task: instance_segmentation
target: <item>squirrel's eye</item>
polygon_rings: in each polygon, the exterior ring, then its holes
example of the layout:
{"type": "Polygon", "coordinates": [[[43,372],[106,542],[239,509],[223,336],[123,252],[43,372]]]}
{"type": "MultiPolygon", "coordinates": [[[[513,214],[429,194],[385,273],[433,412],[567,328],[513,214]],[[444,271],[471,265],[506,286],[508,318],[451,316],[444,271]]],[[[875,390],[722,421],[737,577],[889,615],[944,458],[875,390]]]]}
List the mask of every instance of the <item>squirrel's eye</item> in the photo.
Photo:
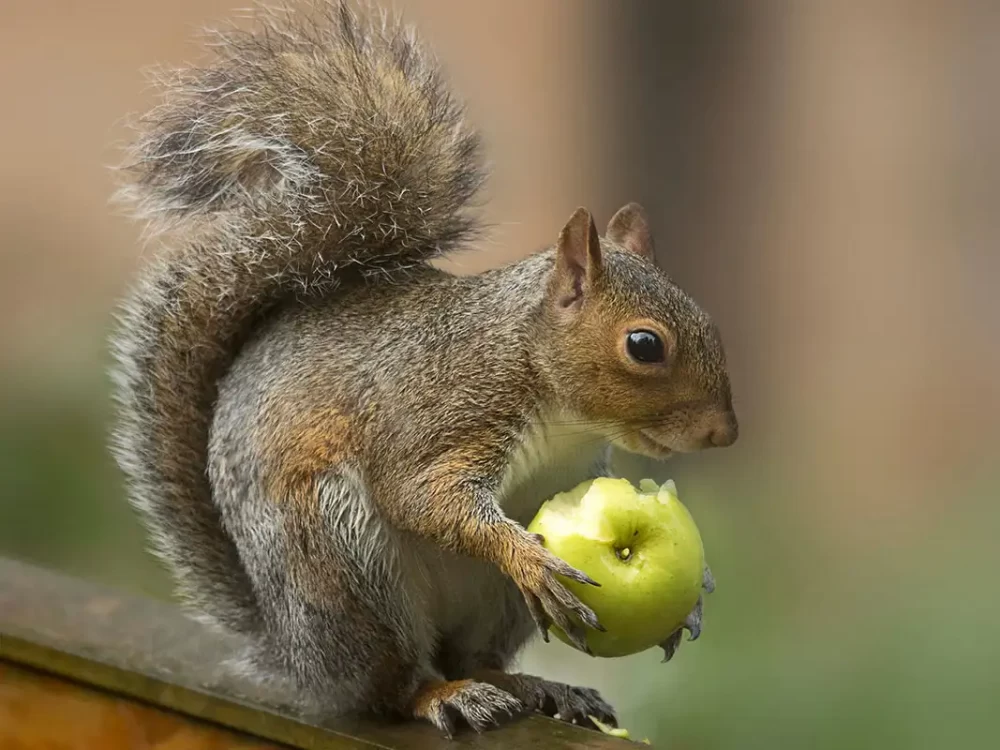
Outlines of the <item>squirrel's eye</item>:
{"type": "Polygon", "coordinates": [[[661,338],[656,334],[647,330],[637,330],[629,333],[627,337],[626,348],[629,355],[639,363],[659,363],[665,360],[665,349],[661,338]]]}

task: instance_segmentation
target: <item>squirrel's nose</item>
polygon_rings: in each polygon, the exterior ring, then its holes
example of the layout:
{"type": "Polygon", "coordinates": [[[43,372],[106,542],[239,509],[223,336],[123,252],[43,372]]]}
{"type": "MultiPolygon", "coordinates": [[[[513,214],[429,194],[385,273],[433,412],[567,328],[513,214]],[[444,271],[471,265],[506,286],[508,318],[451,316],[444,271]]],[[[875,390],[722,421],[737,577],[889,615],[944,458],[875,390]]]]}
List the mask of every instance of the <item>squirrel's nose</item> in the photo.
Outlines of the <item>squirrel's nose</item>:
{"type": "Polygon", "coordinates": [[[724,447],[732,445],[738,437],[739,429],[736,417],[734,411],[727,411],[721,413],[712,427],[708,436],[708,443],[713,446],[720,447],[724,447]]]}

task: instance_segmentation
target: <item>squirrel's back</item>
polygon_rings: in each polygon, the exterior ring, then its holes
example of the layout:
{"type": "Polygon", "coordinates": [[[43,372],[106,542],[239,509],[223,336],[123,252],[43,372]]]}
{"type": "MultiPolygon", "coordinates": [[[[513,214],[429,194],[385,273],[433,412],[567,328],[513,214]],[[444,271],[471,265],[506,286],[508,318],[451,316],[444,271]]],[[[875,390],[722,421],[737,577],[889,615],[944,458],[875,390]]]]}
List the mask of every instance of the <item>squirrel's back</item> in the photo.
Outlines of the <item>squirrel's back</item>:
{"type": "Polygon", "coordinates": [[[407,29],[387,18],[360,18],[344,4],[320,2],[308,18],[263,13],[258,31],[218,33],[214,61],[205,67],[180,71],[169,78],[164,103],[146,116],[124,172],[128,181],[121,194],[155,230],[173,230],[161,253],[147,263],[126,302],[113,341],[118,364],[115,374],[120,417],[115,436],[115,453],[129,481],[130,498],[152,532],[155,550],[177,578],[181,594],[197,611],[232,629],[247,632],[258,629],[255,596],[215,507],[206,470],[210,423],[219,381],[255,323],[276,304],[292,295],[326,295],[351,272],[391,274],[444,253],[470,238],[477,226],[466,209],[484,177],[477,134],[465,122],[462,109],[444,86],[438,66],[407,29]]]}

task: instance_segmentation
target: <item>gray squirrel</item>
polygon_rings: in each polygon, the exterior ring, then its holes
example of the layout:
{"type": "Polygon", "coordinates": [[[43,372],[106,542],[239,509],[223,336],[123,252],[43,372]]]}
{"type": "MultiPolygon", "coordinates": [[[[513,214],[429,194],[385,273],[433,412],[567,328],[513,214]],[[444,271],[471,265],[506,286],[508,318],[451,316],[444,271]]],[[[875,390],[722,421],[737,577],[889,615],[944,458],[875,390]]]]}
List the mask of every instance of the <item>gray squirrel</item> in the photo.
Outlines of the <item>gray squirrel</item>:
{"type": "MultiPolygon", "coordinates": [[[[246,638],[246,672],[286,683],[300,706],[330,715],[356,711],[429,720],[451,737],[459,719],[479,732],[510,714],[536,709],[568,721],[615,720],[614,710],[595,692],[505,670],[532,635],[557,624],[584,651],[586,628],[601,628],[597,618],[556,576],[598,585],[552,554],[525,528],[544,499],[598,473],[609,445],[655,458],[733,443],[738,433],[721,339],[711,319],[656,266],[648,219],[636,203],[618,210],[601,238],[589,211],[577,209],[550,247],[510,265],[473,276],[453,277],[428,262],[471,242],[480,227],[469,205],[485,177],[480,142],[429,53],[400,21],[361,14],[341,2],[320,2],[300,16],[263,12],[256,30],[220,33],[210,66],[180,71],[167,85],[164,102],[145,117],[125,170],[123,193],[137,216],[167,236],[124,302],[113,340],[119,418],[113,449],[158,555],[173,574],[181,598],[200,618],[246,638]]],[[[679,641],[680,630],[662,645],[668,658],[679,641]]],[[[700,607],[688,624],[696,637],[700,607]]]]}

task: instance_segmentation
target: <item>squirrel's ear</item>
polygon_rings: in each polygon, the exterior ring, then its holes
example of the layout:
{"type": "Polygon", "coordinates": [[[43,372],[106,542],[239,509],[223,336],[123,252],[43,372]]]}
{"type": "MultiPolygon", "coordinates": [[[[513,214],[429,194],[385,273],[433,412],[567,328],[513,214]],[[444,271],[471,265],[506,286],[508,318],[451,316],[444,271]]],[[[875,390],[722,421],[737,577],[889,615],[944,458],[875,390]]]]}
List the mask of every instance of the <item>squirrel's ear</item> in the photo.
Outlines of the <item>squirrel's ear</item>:
{"type": "Polygon", "coordinates": [[[632,202],[619,209],[609,223],[606,235],[609,240],[629,251],[655,262],[654,245],[648,220],[644,209],[637,203],[632,202]]]}
{"type": "Polygon", "coordinates": [[[557,304],[561,307],[565,308],[578,306],[589,289],[601,274],[603,268],[599,234],[592,216],[588,210],[581,207],[576,210],[560,233],[557,245],[555,273],[553,281],[557,304]]]}

